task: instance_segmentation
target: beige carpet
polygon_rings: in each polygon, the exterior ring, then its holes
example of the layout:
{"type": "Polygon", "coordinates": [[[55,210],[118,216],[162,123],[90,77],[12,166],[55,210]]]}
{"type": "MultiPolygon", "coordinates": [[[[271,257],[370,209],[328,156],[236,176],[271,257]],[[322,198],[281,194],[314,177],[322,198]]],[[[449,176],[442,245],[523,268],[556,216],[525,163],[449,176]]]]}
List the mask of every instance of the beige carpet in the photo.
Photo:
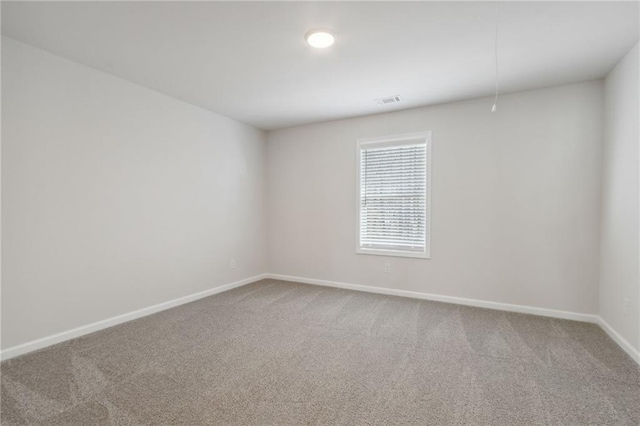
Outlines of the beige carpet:
{"type": "Polygon", "coordinates": [[[5,362],[1,366],[2,396],[1,425],[43,424],[50,425],[199,425],[203,424],[284,425],[362,425],[369,424],[458,425],[612,424],[633,425],[640,424],[640,371],[637,365],[595,325],[446,304],[269,280],[265,280],[5,362]]]}

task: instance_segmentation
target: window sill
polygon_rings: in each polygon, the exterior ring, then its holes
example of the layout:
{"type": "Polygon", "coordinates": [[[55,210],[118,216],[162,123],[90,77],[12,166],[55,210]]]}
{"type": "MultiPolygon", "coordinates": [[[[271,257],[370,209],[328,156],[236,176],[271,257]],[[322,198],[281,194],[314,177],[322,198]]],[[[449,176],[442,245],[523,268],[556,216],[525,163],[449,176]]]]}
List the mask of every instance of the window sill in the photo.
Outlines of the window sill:
{"type": "Polygon", "coordinates": [[[374,249],[356,248],[356,254],[367,255],[374,255],[383,256],[398,257],[415,258],[426,259],[430,259],[430,253],[426,252],[413,252],[392,250],[374,249]]]}

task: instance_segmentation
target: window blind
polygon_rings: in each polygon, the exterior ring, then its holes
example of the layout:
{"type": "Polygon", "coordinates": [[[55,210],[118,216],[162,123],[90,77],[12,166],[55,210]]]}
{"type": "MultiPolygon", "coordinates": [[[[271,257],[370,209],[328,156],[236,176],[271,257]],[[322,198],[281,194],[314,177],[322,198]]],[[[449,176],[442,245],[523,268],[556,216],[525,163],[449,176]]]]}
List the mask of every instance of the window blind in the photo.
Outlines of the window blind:
{"type": "Polygon", "coordinates": [[[360,145],[360,248],[410,252],[425,252],[427,236],[427,146],[425,140],[419,141],[413,140],[400,143],[370,144],[360,145]]]}

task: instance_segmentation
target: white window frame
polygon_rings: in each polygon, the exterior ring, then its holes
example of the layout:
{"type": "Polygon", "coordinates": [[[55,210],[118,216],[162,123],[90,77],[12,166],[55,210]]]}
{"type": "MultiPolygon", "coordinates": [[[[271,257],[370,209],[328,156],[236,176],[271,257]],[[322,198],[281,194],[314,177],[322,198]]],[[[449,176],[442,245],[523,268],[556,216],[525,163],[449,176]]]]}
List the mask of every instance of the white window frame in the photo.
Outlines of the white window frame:
{"type": "Polygon", "coordinates": [[[431,203],[431,130],[421,132],[372,138],[363,138],[357,139],[356,148],[357,177],[356,190],[356,253],[359,254],[414,258],[429,259],[431,258],[430,246],[431,242],[431,218],[432,214],[431,203]],[[426,167],[425,204],[425,252],[414,252],[397,250],[381,249],[374,249],[361,247],[360,242],[361,190],[361,151],[362,147],[373,145],[382,147],[386,146],[403,145],[417,140],[426,142],[426,167]]]}

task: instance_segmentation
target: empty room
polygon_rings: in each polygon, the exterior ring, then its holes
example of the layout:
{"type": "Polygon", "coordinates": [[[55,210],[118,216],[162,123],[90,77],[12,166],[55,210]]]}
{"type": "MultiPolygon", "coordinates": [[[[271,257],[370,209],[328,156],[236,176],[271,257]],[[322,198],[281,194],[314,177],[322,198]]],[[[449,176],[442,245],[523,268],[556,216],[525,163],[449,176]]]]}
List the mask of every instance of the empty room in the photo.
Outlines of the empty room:
{"type": "Polygon", "coordinates": [[[634,1],[509,2],[183,1],[1,1],[1,243],[0,424],[4,425],[492,425],[640,425],[640,70],[640,2],[634,1]]]}

